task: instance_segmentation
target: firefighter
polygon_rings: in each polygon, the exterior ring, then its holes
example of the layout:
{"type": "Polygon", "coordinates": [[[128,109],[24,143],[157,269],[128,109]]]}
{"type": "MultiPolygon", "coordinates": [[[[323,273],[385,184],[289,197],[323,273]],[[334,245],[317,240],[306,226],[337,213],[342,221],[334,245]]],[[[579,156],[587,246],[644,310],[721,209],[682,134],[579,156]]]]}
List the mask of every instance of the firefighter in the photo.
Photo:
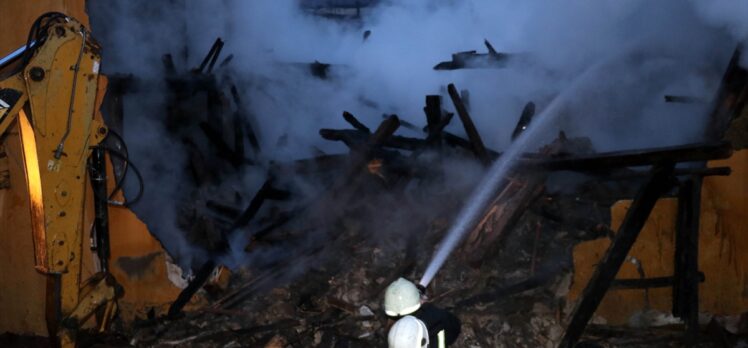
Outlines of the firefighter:
{"type": "Polygon", "coordinates": [[[428,329],[422,321],[412,316],[408,315],[398,320],[390,329],[388,335],[388,344],[389,348],[427,348],[429,343],[428,329]]]}
{"type": "Polygon", "coordinates": [[[400,347],[391,343],[396,342],[407,341],[409,337],[418,337],[419,332],[423,332],[428,341],[432,342],[432,347],[445,347],[455,342],[460,332],[460,320],[452,314],[431,304],[423,302],[423,294],[415,284],[403,278],[399,278],[385,289],[384,309],[386,314],[393,319],[399,319],[390,330],[390,347],[400,347]],[[411,319],[404,319],[410,316],[426,325],[426,331],[420,331],[411,319]],[[394,337],[398,339],[393,341],[394,337]]]}

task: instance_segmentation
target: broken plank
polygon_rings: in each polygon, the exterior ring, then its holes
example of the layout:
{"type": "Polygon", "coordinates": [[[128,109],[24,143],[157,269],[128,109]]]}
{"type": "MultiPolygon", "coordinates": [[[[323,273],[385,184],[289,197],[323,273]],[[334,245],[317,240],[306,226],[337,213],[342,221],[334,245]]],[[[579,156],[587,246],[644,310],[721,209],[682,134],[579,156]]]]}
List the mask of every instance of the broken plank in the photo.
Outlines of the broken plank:
{"type": "MultiPolygon", "coordinates": [[[[658,277],[639,279],[616,279],[612,282],[611,289],[621,290],[622,289],[637,289],[660,288],[673,286],[675,277],[670,276],[658,277]]],[[[698,278],[699,282],[704,282],[706,276],[700,272],[698,278]]]]}

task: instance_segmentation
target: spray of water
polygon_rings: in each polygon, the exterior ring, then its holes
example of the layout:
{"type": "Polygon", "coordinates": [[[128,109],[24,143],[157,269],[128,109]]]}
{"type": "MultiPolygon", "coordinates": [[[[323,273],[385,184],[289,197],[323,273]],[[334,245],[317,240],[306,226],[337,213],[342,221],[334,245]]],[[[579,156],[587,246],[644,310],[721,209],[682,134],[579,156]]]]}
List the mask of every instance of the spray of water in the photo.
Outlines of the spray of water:
{"type": "Polygon", "coordinates": [[[490,168],[488,172],[471,194],[466,204],[462,209],[432,258],[419,283],[423,287],[428,286],[449,256],[466,234],[475,224],[488,203],[493,197],[499,185],[516,163],[518,158],[529,146],[537,141],[556,117],[566,100],[573,97],[575,89],[587,82],[597,68],[605,64],[601,63],[587,69],[566,91],[555,98],[542,113],[536,115],[528,129],[522,133],[490,168]]]}
{"type": "Polygon", "coordinates": [[[498,186],[507,173],[511,169],[522,149],[526,148],[535,133],[542,128],[542,123],[547,122],[549,110],[537,116],[533,121],[533,125],[524,132],[491,167],[487,174],[473,192],[468,201],[461,211],[434,255],[419,283],[425,287],[429,284],[456,246],[475,223],[493,195],[498,186]]]}

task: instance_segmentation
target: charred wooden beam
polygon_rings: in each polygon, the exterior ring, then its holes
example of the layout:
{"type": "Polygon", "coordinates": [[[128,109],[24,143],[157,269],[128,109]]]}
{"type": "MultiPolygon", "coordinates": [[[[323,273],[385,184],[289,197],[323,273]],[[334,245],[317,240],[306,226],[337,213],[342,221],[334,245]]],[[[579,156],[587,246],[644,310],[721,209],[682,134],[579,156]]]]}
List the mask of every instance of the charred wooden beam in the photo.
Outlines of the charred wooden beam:
{"type": "Polygon", "coordinates": [[[245,247],[245,251],[249,252],[259,243],[266,242],[270,234],[277,229],[285,225],[295,217],[299,215],[300,210],[291,211],[279,214],[271,223],[260,228],[256,232],[251,235],[249,244],[245,247]]]}
{"type": "Polygon", "coordinates": [[[284,163],[271,163],[271,172],[279,174],[287,173],[307,175],[314,173],[334,171],[340,168],[349,161],[349,156],[346,154],[334,154],[332,155],[321,155],[313,158],[297,160],[292,162],[284,163]]]}
{"type": "Polygon", "coordinates": [[[312,75],[321,79],[327,79],[331,65],[332,64],[322,63],[318,61],[316,59],[314,62],[309,64],[308,67],[309,67],[309,71],[312,75]]]}
{"type": "Polygon", "coordinates": [[[171,76],[176,75],[176,68],[171,54],[166,54],[162,56],[162,63],[164,66],[165,72],[167,76],[171,76]]]}
{"type": "Polygon", "coordinates": [[[187,154],[190,172],[193,179],[197,187],[212,180],[213,176],[206,165],[205,157],[203,155],[196,144],[191,139],[185,138],[182,140],[187,150],[187,154]]]}
{"type": "Polygon", "coordinates": [[[210,49],[208,53],[204,58],[199,67],[194,70],[195,72],[200,73],[206,72],[210,74],[219,56],[224,45],[224,43],[221,38],[217,38],[214,42],[210,49]],[[207,71],[205,70],[207,67],[207,71]]]}
{"type": "Polygon", "coordinates": [[[206,200],[206,207],[212,211],[224,217],[231,219],[236,219],[242,212],[241,210],[237,209],[232,205],[223,204],[214,200],[206,200]]]}
{"type": "Polygon", "coordinates": [[[361,183],[368,170],[367,164],[375,154],[381,154],[384,152],[381,147],[392,135],[399,128],[400,124],[399,118],[395,115],[391,115],[386,120],[382,121],[378,127],[368,138],[365,144],[359,148],[352,148],[348,165],[343,174],[339,176],[325,195],[321,203],[315,206],[310,214],[317,219],[327,219],[331,213],[321,210],[321,208],[330,204],[346,204],[353,198],[353,194],[361,183]],[[331,203],[327,203],[328,199],[331,203]]]}
{"type": "Polygon", "coordinates": [[[445,113],[441,120],[437,123],[433,129],[433,132],[428,135],[426,139],[427,143],[433,142],[439,139],[443,135],[443,131],[449,124],[453,118],[454,114],[452,113],[445,113]]]}
{"type": "Polygon", "coordinates": [[[234,56],[233,54],[229,54],[226,58],[223,59],[219,65],[219,68],[222,68],[228,65],[233,60],[234,56]]]}
{"type": "Polygon", "coordinates": [[[506,65],[514,56],[513,54],[502,53],[498,52],[486,41],[488,53],[477,53],[475,50],[453,53],[450,61],[444,61],[437,64],[432,68],[435,70],[447,70],[493,68],[504,68],[506,65]]]}
{"type": "Polygon", "coordinates": [[[651,177],[638,192],[612,242],[606,253],[596,268],[575,308],[559,347],[564,348],[573,348],[581,336],[588,322],[602,300],[605,294],[612,284],[615,277],[648,218],[655,204],[662,194],[670,189],[674,164],[670,163],[659,164],[653,168],[651,177]]]}
{"type": "Polygon", "coordinates": [[[437,95],[426,95],[426,105],[424,108],[424,112],[426,116],[427,122],[427,130],[429,135],[435,134],[434,133],[442,119],[441,96],[437,95]]]}
{"type": "Polygon", "coordinates": [[[246,160],[231,148],[226,142],[221,134],[208,122],[202,122],[198,125],[213,146],[215,147],[218,157],[226,159],[236,166],[246,163],[246,160]]]}
{"type": "Polygon", "coordinates": [[[469,113],[471,109],[470,93],[468,89],[464,89],[460,91],[460,97],[465,108],[469,113]]]}
{"type": "Polygon", "coordinates": [[[486,47],[490,55],[498,56],[499,54],[499,53],[492,45],[487,39],[484,39],[484,44],[486,47]]]}
{"type": "Polygon", "coordinates": [[[312,258],[316,257],[323,247],[319,246],[307,247],[302,253],[296,253],[294,258],[289,258],[281,261],[265,269],[256,276],[250,279],[249,282],[237,287],[222,298],[214,302],[212,306],[214,308],[230,309],[240,304],[249,297],[255,294],[258,290],[267,285],[272,284],[285,277],[288,269],[295,264],[306,262],[310,262],[312,258]]]}
{"type": "Polygon", "coordinates": [[[700,98],[689,96],[665,95],[664,98],[665,102],[670,103],[694,104],[702,104],[706,102],[700,98]]]}
{"type": "MultiPolygon", "coordinates": [[[[362,174],[366,173],[368,168],[367,163],[371,160],[373,155],[387,153],[381,148],[383,144],[387,142],[400,125],[399,118],[395,115],[391,115],[386,120],[382,121],[378,127],[363,143],[353,142],[355,145],[351,147],[351,152],[347,162],[347,167],[344,172],[339,175],[320,201],[323,202],[311,207],[308,215],[314,217],[315,220],[324,220],[331,214],[321,208],[333,204],[341,204],[341,202],[348,202],[352,197],[352,192],[356,190],[350,187],[356,187],[361,182],[362,174]]],[[[350,137],[360,133],[365,134],[364,132],[356,130],[344,132],[323,129],[319,132],[322,136],[330,138],[334,136],[344,135],[350,137]]]]}
{"type": "MultiPolygon", "coordinates": [[[[450,132],[442,131],[444,142],[450,146],[463,148],[475,154],[473,145],[470,141],[465,139],[450,132]]],[[[491,159],[495,159],[499,157],[501,153],[488,149],[485,149],[491,159]]]]}
{"type": "Polygon", "coordinates": [[[287,191],[277,189],[273,187],[273,179],[269,177],[257,193],[250,202],[248,206],[236,220],[231,228],[233,230],[246,226],[254,217],[262,206],[265,200],[286,200],[291,194],[287,191]]]}
{"type": "Polygon", "coordinates": [[[550,170],[597,171],[615,168],[651,165],[664,162],[690,162],[729,158],[732,154],[732,146],[727,142],[715,142],[711,143],[702,143],[642,150],[619,151],[557,159],[529,158],[527,154],[519,163],[523,166],[540,168],[550,170]]]}
{"type": "Polygon", "coordinates": [[[528,102],[523,109],[517,124],[511,136],[511,140],[514,141],[521,133],[525,131],[531,122],[533,117],[535,114],[535,104],[532,102],[528,102]]]}
{"type": "Polygon", "coordinates": [[[382,145],[399,127],[401,123],[399,119],[396,115],[391,115],[384,121],[383,121],[373,134],[369,137],[368,144],[371,146],[375,146],[382,145]]]}
{"type": "MultiPolygon", "coordinates": [[[[646,172],[635,172],[612,174],[606,173],[614,168],[645,166],[652,165],[662,161],[683,162],[690,162],[728,158],[732,153],[732,149],[729,143],[725,142],[701,143],[678,146],[648,149],[619,151],[563,158],[553,158],[549,159],[538,153],[526,153],[518,161],[519,166],[525,169],[561,170],[584,171],[593,173],[602,173],[612,179],[625,179],[646,176],[646,172]]],[[[341,141],[353,144],[357,144],[365,141],[367,136],[363,132],[352,130],[337,130],[323,129],[319,132],[325,139],[341,141]]],[[[399,136],[391,136],[381,146],[414,151],[426,146],[429,140],[425,140],[399,136]]],[[[675,175],[721,176],[730,175],[731,171],[729,167],[719,167],[715,168],[680,168],[675,170],[675,175]]],[[[471,150],[473,145],[467,140],[449,132],[442,132],[445,142],[451,146],[460,147],[471,150]]],[[[336,161],[337,155],[332,155],[313,160],[314,163],[325,160],[336,161]]],[[[501,153],[486,149],[491,158],[498,158],[501,153]]],[[[438,128],[446,127],[451,115],[447,115],[438,128]]],[[[297,162],[304,167],[307,160],[297,162]]]]}
{"type": "Polygon", "coordinates": [[[450,115],[444,124],[443,122],[445,117],[443,117],[443,112],[441,104],[441,96],[437,95],[426,95],[426,105],[423,110],[426,116],[427,122],[426,130],[428,134],[427,139],[427,143],[432,146],[437,146],[441,144],[442,138],[441,132],[451,120],[451,116],[450,115]]]}
{"type": "MultiPolygon", "coordinates": [[[[282,330],[296,327],[300,325],[301,321],[296,319],[282,319],[266,325],[259,325],[246,328],[226,330],[227,331],[207,331],[200,334],[192,340],[187,342],[181,341],[174,343],[167,341],[162,343],[170,343],[168,345],[175,345],[182,346],[186,345],[201,346],[209,345],[212,342],[219,341],[226,338],[228,335],[242,337],[248,339],[251,337],[270,332],[271,334],[264,342],[260,341],[259,347],[275,347],[274,343],[267,343],[273,337],[279,337],[272,332],[278,332],[282,330]]],[[[243,312],[235,310],[228,310],[209,308],[203,311],[226,315],[244,315],[243,312]]]]}
{"type": "Polygon", "coordinates": [[[678,216],[677,220],[674,265],[673,304],[673,315],[682,318],[685,322],[688,335],[695,339],[699,329],[698,318],[698,286],[699,282],[698,259],[699,230],[700,218],[701,185],[702,181],[701,177],[695,176],[684,181],[679,188],[678,203],[678,216]]]}
{"type": "MultiPolygon", "coordinates": [[[[250,144],[256,153],[260,152],[259,137],[255,127],[256,123],[252,114],[245,111],[244,107],[235,84],[230,87],[230,90],[233,100],[236,105],[237,109],[235,113],[235,118],[242,121],[240,123],[246,131],[246,135],[250,144]]],[[[241,141],[243,146],[243,139],[235,141],[241,141]]]]}
{"type": "MultiPolygon", "coordinates": [[[[407,121],[400,119],[400,127],[411,130],[419,132],[424,131],[426,131],[424,126],[423,128],[416,125],[407,121]]],[[[382,119],[385,120],[391,116],[387,114],[382,114],[382,119]]]]}
{"type": "MultiPolygon", "coordinates": [[[[359,149],[366,144],[368,137],[366,133],[356,130],[346,130],[320,129],[319,134],[325,139],[333,141],[340,141],[346,144],[350,148],[359,149]]],[[[419,151],[426,150],[433,139],[429,138],[423,139],[393,135],[388,138],[382,145],[384,147],[412,151],[419,151]]],[[[452,118],[454,114],[448,114],[437,127],[437,134],[442,135],[446,144],[450,146],[463,148],[472,152],[472,145],[468,140],[448,132],[443,132],[443,128],[447,125],[452,118]]],[[[489,154],[492,159],[498,158],[501,154],[487,148],[489,154]]]]}
{"type": "Polygon", "coordinates": [[[361,131],[367,134],[371,133],[370,129],[358,120],[355,116],[350,113],[346,111],[343,112],[343,117],[346,121],[347,122],[357,130],[361,131]]]}
{"type": "Polygon", "coordinates": [[[320,129],[319,133],[321,137],[327,140],[336,141],[340,141],[342,142],[351,149],[360,147],[368,140],[369,134],[366,133],[359,130],[352,130],[348,129],[344,130],[320,129]]]}
{"type": "MultiPolygon", "coordinates": [[[[381,122],[377,129],[368,138],[362,147],[351,153],[351,162],[346,175],[334,185],[333,191],[333,195],[339,195],[344,187],[360,178],[358,174],[368,169],[367,162],[375,156],[384,156],[388,157],[397,154],[382,150],[382,145],[390,140],[395,131],[400,127],[400,121],[397,115],[390,115],[388,118],[381,122]]],[[[343,200],[347,201],[352,197],[348,197],[343,200]]]]}
{"type": "Polygon", "coordinates": [[[456,308],[461,308],[470,307],[484,303],[490,303],[527,291],[537,288],[546,284],[553,279],[553,274],[541,274],[532,276],[524,280],[508,285],[504,286],[492,291],[480,293],[457,302],[456,308]]]}
{"type": "MultiPolygon", "coordinates": [[[[674,176],[697,176],[701,177],[714,176],[727,176],[731,175],[732,171],[730,167],[713,167],[711,168],[678,168],[674,170],[674,176]]],[[[649,172],[639,171],[627,171],[629,172],[617,173],[609,175],[605,174],[604,179],[617,180],[636,179],[648,176],[649,172]]]]}
{"type": "Polygon", "coordinates": [[[494,200],[486,210],[485,214],[470,234],[466,236],[460,253],[462,258],[473,267],[478,268],[493,250],[491,246],[500,241],[505,231],[512,228],[528,208],[543,192],[545,188],[544,184],[547,174],[535,172],[524,175],[520,178],[512,178],[505,181],[494,200]]]}
{"type": "Polygon", "coordinates": [[[213,56],[211,59],[206,72],[210,74],[212,71],[222,50],[224,46],[224,42],[219,38],[218,37],[217,42],[219,42],[219,45],[215,51],[213,56]]]}
{"type": "Polygon", "coordinates": [[[448,92],[452,100],[459,117],[464,127],[466,133],[472,145],[473,152],[479,160],[485,164],[489,164],[490,160],[488,153],[476,128],[454,84],[448,84],[448,92]]]}
{"type": "MultiPolygon", "coordinates": [[[[335,141],[341,141],[346,144],[349,148],[354,148],[358,149],[367,145],[370,135],[362,131],[356,130],[343,130],[321,129],[318,133],[325,139],[335,141]]],[[[387,147],[412,151],[418,150],[426,147],[427,141],[421,139],[392,135],[383,142],[382,146],[387,147]]]]}
{"type": "Polygon", "coordinates": [[[168,319],[176,319],[181,314],[184,307],[194,295],[205,283],[209,278],[216,266],[214,260],[206,261],[197,272],[186,288],[182,290],[178,296],[169,308],[167,316],[168,319]]]}
{"type": "MultiPolygon", "coordinates": [[[[666,277],[658,277],[639,279],[616,279],[612,282],[611,289],[621,290],[622,289],[638,289],[661,288],[674,286],[675,281],[675,277],[671,276],[666,277]]],[[[705,275],[699,271],[697,280],[701,283],[705,281],[705,275]]]]}
{"type": "MultiPolygon", "coordinates": [[[[427,105],[424,109],[427,115],[427,120],[428,124],[425,128],[428,134],[425,141],[426,146],[440,148],[444,138],[444,128],[449,125],[454,115],[453,113],[445,113],[441,108],[441,101],[439,96],[430,96],[433,98],[427,98],[427,105]]],[[[426,147],[413,152],[413,156],[417,156],[420,151],[426,150],[426,147]]],[[[469,147],[468,150],[472,150],[469,147]]]]}
{"type": "Polygon", "coordinates": [[[709,127],[707,130],[707,139],[714,140],[722,140],[732,120],[745,106],[748,101],[748,95],[746,95],[746,89],[748,89],[748,71],[741,66],[741,48],[737,46],[732,56],[721,82],[720,87],[713,101],[712,111],[710,115],[709,127]]]}
{"type": "Polygon", "coordinates": [[[415,138],[393,135],[388,139],[384,142],[383,146],[393,148],[414,151],[425,148],[428,144],[428,140],[424,140],[415,138]]]}
{"type": "Polygon", "coordinates": [[[244,121],[242,115],[238,112],[234,112],[232,122],[234,130],[234,146],[233,151],[236,158],[243,159],[246,155],[244,143],[244,121]]]}

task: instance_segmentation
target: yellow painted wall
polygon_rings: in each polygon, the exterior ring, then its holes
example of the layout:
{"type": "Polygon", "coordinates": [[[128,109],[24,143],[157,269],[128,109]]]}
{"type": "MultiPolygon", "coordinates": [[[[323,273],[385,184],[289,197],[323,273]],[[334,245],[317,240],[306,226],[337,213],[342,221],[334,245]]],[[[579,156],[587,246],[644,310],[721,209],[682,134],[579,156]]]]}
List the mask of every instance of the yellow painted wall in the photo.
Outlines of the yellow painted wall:
{"type": "Polygon", "coordinates": [[[713,162],[711,166],[730,166],[733,170],[732,175],[724,178],[716,177],[708,178],[704,181],[700,237],[700,267],[707,275],[703,288],[702,308],[718,314],[736,314],[748,311],[748,150],[742,150],[735,153],[731,159],[713,162]]]}
{"type": "MultiPolygon", "coordinates": [[[[748,217],[748,149],[736,152],[730,159],[710,162],[711,167],[730,166],[733,171],[730,177],[709,177],[705,179],[702,190],[699,250],[699,267],[706,279],[699,287],[700,311],[714,314],[735,315],[748,311],[748,217]]],[[[673,272],[674,235],[677,206],[677,199],[661,199],[657,204],[629,255],[640,260],[648,277],[671,276],[673,272]]],[[[586,285],[596,265],[611,243],[607,238],[578,244],[574,250],[574,280],[568,300],[575,301],[586,285]]],[[[644,308],[645,290],[611,290],[605,297],[596,313],[612,324],[624,324],[632,314],[644,308]]],[[[670,288],[650,289],[649,295],[651,308],[666,312],[671,311],[672,295],[670,288]]],[[[612,209],[612,226],[615,230],[620,225],[631,201],[620,201],[612,209]]],[[[617,278],[639,278],[638,274],[633,264],[627,261],[620,271],[617,278]]]]}
{"type": "Polygon", "coordinates": [[[46,325],[44,321],[45,309],[44,305],[46,282],[43,275],[35,271],[28,197],[24,187],[24,175],[22,161],[20,154],[20,138],[17,131],[13,128],[5,137],[4,144],[8,158],[8,166],[10,173],[11,189],[0,190],[0,244],[2,249],[0,255],[0,301],[0,333],[7,331],[30,334],[46,335],[46,325]]]}

